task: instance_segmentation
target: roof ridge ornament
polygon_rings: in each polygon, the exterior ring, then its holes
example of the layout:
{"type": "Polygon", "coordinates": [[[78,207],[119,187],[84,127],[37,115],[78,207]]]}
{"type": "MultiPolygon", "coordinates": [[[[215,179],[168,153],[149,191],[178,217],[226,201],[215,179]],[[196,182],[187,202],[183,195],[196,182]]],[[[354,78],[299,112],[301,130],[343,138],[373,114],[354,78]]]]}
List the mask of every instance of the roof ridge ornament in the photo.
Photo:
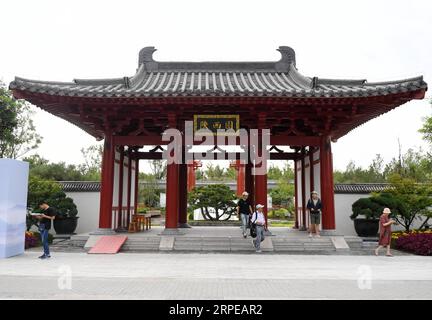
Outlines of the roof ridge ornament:
{"type": "Polygon", "coordinates": [[[281,46],[277,49],[281,54],[281,59],[278,61],[212,61],[191,62],[168,62],[167,61],[161,62],[153,59],[153,54],[157,49],[153,46],[149,46],[142,48],[139,52],[139,59],[138,68],[142,65],[144,65],[146,71],[151,71],[174,69],[191,69],[192,71],[196,71],[214,68],[221,71],[239,71],[248,69],[253,70],[256,68],[264,70],[273,70],[279,72],[288,72],[291,66],[296,66],[295,50],[288,46],[281,46]]]}
{"type": "Polygon", "coordinates": [[[278,46],[280,47],[276,50],[280,52],[282,57],[281,58],[279,62],[280,63],[285,63],[289,65],[292,64],[296,67],[296,63],[295,50],[288,46],[278,46]]]}

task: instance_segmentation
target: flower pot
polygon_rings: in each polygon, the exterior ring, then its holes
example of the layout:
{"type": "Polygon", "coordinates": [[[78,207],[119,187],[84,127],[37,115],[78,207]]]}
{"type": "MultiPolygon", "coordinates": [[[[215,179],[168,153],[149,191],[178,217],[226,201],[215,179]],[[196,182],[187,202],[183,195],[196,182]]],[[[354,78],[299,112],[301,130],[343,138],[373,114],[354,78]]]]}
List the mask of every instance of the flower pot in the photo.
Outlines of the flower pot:
{"type": "Polygon", "coordinates": [[[371,219],[357,218],[355,219],[354,220],[354,225],[356,233],[361,237],[373,237],[377,236],[379,229],[379,220],[377,219],[371,219]]]}
{"type": "Polygon", "coordinates": [[[77,221],[79,217],[59,217],[61,216],[55,218],[54,221],[54,228],[57,234],[73,234],[77,226],[77,221]]]}

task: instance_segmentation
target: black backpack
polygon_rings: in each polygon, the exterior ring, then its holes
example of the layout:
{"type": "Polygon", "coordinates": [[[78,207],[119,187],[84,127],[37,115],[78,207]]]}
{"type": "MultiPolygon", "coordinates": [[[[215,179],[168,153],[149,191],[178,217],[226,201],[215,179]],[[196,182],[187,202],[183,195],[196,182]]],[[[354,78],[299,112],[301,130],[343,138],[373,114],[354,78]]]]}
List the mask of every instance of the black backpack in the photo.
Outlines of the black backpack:
{"type": "Polygon", "coordinates": [[[256,214],[256,218],[254,222],[250,221],[250,235],[252,238],[256,238],[257,235],[256,230],[256,225],[255,223],[257,219],[257,215],[255,211],[253,215],[252,213],[251,221],[252,219],[254,214],[256,214]]]}

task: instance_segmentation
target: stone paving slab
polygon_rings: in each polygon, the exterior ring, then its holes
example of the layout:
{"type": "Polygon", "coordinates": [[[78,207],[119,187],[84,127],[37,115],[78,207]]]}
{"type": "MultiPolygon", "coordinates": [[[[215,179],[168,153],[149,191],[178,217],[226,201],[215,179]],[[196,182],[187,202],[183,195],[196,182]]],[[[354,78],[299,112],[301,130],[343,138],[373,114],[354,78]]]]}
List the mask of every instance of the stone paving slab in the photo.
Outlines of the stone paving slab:
{"type": "Polygon", "coordinates": [[[385,257],[366,256],[312,255],[234,254],[191,253],[183,254],[148,253],[144,254],[120,253],[116,255],[101,256],[82,253],[55,253],[50,260],[39,260],[37,252],[27,252],[21,256],[0,260],[0,299],[185,299],[189,300],[208,299],[389,299],[432,299],[432,257],[411,256],[385,257]],[[65,272],[71,276],[70,288],[63,285],[65,272]]]}

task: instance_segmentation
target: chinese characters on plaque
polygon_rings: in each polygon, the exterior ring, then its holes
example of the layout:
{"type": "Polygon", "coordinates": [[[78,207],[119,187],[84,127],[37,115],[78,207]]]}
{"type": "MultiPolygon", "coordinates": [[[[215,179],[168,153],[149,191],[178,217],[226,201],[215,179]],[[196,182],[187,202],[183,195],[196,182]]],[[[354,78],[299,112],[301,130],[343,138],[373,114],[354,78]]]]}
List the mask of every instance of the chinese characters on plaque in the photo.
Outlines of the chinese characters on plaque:
{"type": "Polygon", "coordinates": [[[198,135],[235,135],[240,128],[239,123],[239,115],[194,115],[194,133],[198,135]],[[200,133],[199,130],[203,130],[200,133]]]}

